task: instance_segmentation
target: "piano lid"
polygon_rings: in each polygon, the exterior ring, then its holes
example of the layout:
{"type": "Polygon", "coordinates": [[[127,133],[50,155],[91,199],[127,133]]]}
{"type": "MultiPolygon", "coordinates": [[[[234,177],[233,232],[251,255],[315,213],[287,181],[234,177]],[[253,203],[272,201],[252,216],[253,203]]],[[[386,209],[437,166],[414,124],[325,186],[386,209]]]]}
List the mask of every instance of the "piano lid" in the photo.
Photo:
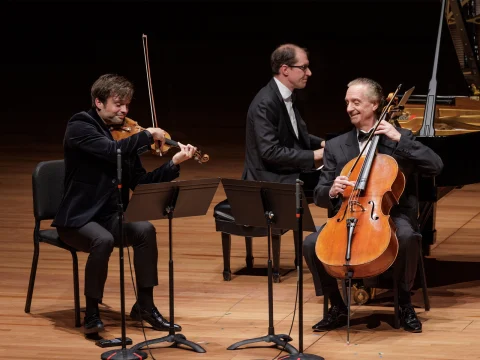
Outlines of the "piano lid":
{"type": "Polygon", "coordinates": [[[417,136],[417,140],[432,148],[442,159],[444,163],[444,168],[442,172],[435,180],[437,186],[461,186],[480,182],[480,157],[477,156],[480,143],[480,89],[480,77],[478,71],[478,47],[472,48],[470,39],[477,40],[475,36],[469,37],[467,33],[478,28],[477,22],[471,20],[480,19],[480,6],[477,15],[466,2],[458,3],[454,0],[443,0],[439,28],[432,78],[429,85],[429,93],[425,95],[414,94],[410,96],[402,112],[395,119],[401,127],[409,129],[417,136]],[[465,84],[471,96],[437,96],[436,89],[436,82],[440,40],[443,18],[447,18],[447,25],[458,55],[460,67],[465,78],[465,84]],[[462,32],[468,36],[458,36],[462,32]]]}
{"type": "Polygon", "coordinates": [[[418,102],[420,98],[411,96],[405,107],[402,114],[396,119],[401,127],[409,129],[414,133],[419,141],[433,149],[442,159],[444,163],[444,168],[441,174],[435,180],[437,186],[461,186],[480,182],[480,159],[477,155],[480,144],[480,100],[478,96],[466,97],[443,97],[442,101],[437,100],[434,119],[435,136],[420,136],[419,132],[423,123],[425,105],[418,102]]]}

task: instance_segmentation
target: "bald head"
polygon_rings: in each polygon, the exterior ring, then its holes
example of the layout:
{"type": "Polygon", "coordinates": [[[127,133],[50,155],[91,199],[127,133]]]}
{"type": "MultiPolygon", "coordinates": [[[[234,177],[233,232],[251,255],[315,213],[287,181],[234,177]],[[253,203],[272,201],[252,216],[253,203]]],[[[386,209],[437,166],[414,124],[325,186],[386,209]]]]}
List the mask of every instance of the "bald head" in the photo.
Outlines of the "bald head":
{"type": "Polygon", "coordinates": [[[279,75],[279,70],[282,65],[293,66],[297,61],[297,55],[300,53],[304,53],[308,55],[307,49],[298,46],[294,44],[283,44],[276,48],[271,55],[271,68],[274,75],[279,75]]]}

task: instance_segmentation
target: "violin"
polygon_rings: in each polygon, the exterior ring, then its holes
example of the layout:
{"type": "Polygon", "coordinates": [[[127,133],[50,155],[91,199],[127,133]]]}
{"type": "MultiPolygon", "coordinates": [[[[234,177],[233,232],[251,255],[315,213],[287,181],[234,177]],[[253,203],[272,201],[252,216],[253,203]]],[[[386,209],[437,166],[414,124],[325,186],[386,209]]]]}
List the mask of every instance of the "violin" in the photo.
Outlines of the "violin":
{"type": "Polygon", "coordinates": [[[348,280],[349,292],[347,299],[349,310],[350,300],[351,282],[352,278],[366,278],[378,275],[387,270],[394,262],[397,256],[399,247],[395,225],[389,214],[392,207],[398,203],[405,187],[405,176],[399,169],[397,161],[389,155],[377,153],[377,146],[379,142],[379,135],[373,135],[382,120],[387,120],[388,110],[400,86],[383,110],[373,130],[358,157],[351,160],[343,167],[340,175],[355,183],[354,187],[348,187],[344,190],[342,203],[338,212],[327,220],[326,224],[318,236],[315,249],[316,254],[328,273],[335,278],[348,280]],[[370,146],[366,156],[364,152],[369,142],[370,146]]]}
{"type": "MultiPolygon", "coordinates": [[[[111,125],[109,128],[113,138],[116,140],[121,140],[145,130],[145,128],[141,127],[137,122],[129,118],[125,117],[124,123],[117,125],[111,125]]],[[[144,33],[142,36],[145,62],[149,94],[150,105],[152,120],[152,127],[158,128],[158,124],[156,116],[150,72],[150,68],[148,54],[148,48],[147,37],[144,33]]],[[[151,150],[154,155],[162,156],[172,147],[180,148],[178,142],[174,141],[166,131],[164,131],[165,140],[162,145],[159,141],[155,141],[151,150]]],[[[209,161],[209,154],[202,154],[202,152],[197,149],[194,154],[194,159],[201,164],[209,161]]]]}
{"type": "MultiPolygon", "coordinates": [[[[138,123],[130,118],[126,117],[123,124],[115,125],[110,125],[109,128],[110,131],[114,140],[121,140],[131,136],[145,130],[145,128],[141,127],[138,123]]],[[[167,153],[170,148],[173,147],[180,148],[178,142],[172,140],[170,135],[165,131],[164,135],[165,139],[164,143],[160,146],[157,144],[151,144],[151,150],[152,154],[162,156],[167,153]]],[[[204,163],[209,161],[209,154],[202,154],[201,150],[196,150],[194,154],[194,159],[200,163],[204,163]]]]}

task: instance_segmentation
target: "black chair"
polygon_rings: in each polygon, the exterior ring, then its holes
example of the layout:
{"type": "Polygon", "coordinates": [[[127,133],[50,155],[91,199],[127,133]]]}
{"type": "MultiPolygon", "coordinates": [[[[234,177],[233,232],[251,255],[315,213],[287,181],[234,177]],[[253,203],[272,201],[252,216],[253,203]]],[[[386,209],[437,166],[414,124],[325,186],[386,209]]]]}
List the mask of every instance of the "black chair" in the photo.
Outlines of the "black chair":
{"type": "MultiPolygon", "coordinates": [[[[214,209],[214,215],[216,227],[216,231],[221,232],[224,267],[223,276],[225,281],[231,281],[232,275],[230,266],[231,244],[231,235],[233,235],[245,237],[246,251],[246,263],[247,271],[252,272],[254,260],[252,252],[252,238],[257,237],[267,237],[267,229],[258,227],[246,226],[237,225],[231,211],[230,205],[227,199],[217,204],[214,209]]],[[[279,264],[280,264],[280,256],[281,236],[288,231],[281,231],[277,229],[272,229],[272,247],[273,269],[273,281],[278,284],[281,280],[279,264]]]]}
{"type": "Polygon", "coordinates": [[[25,313],[30,313],[32,298],[39,255],[40,246],[40,242],[49,244],[70,251],[73,261],[74,300],[75,312],[75,327],[81,327],[80,318],[79,283],[78,268],[78,262],[76,250],[65,244],[60,239],[56,229],[52,229],[40,230],[41,221],[46,220],[52,220],[56,213],[62,197],[64,177],[64,160],[53,160],[41,162],[37,165],[32,176],[34,215],[35,219],[34,238],[34,252],[28,290],[25,308],[25,313]]]}

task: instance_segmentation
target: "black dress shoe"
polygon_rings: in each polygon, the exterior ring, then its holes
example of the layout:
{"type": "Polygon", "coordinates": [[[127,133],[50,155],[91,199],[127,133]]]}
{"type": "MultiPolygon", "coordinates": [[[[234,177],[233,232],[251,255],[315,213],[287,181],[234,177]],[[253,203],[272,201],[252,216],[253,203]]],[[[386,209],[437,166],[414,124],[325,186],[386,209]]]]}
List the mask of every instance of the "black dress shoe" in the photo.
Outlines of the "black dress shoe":
{"type": "Polygon", "coordinates": [[[400,306],[400,315],[401,323],[405,331],[416,333],[422,333],[422,324],[418,318],[414,309],[412,305],[408,304],[409,305],[400,306]]]}
{"type": "Polygon", "coordinates": [[[100,332],[104,330],[104,325],[99,316],[97,313],[84,317],[84,330],[85,334],[91,334],[100,332]]]}
{"type": "Polygon", "coordinates": [[[315,331],[326,331],[334,329],[343,326],[347,323],[347,319],[348,313],[347,308],[344,306],[333,305],[329,310],[327,315],[320,321],[316,324],[311,327],[315,331]]]}
{"type": "MultiPolygon", "coordinates": [[[[160,313],[156,307],[153,307],[150,311],[146,311],[136,304],[132,308],[130,315],[130,317],[134,320],[140,321],[143,320],[149,323],[155,330],[164,331],[168,331],[170,328],[170,324],[160,313]]],[[[174,331],[177,332],[182,330],[181,326],[174,324],[174,331]]]]}

